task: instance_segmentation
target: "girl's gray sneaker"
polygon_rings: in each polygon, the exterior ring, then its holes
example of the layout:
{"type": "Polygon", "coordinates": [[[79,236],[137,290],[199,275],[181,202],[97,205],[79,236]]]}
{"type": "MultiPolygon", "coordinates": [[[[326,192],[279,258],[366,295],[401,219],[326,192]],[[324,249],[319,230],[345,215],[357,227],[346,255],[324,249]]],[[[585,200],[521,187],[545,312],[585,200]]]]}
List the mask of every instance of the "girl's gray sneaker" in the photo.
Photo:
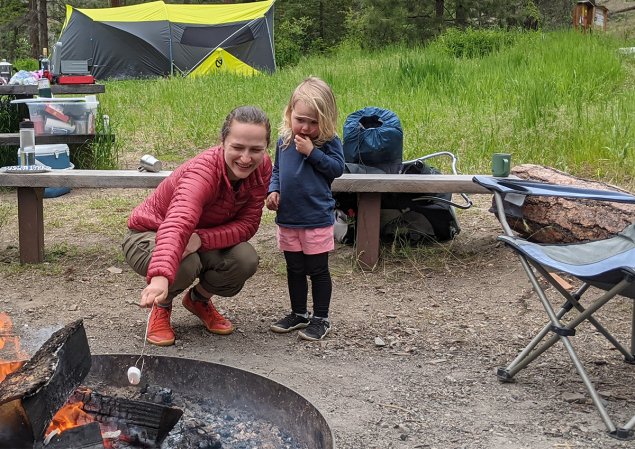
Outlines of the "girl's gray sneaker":
{"type": "Polygon", "coordinates": [[[315,341],[323,339],[330,331],[331,325],[328,319],[316,317],[312,317],[307,327],[298,334],[300,338],[311,341],[315,341]]]}
{"type": "Polygon", "coordinates": [[[305,328],[310,324],[310,319],[306,316],[299,315],[293,312],[292,312],[286,316],[270,326],[271,331],[278,333],[285,333],[290,332],[297,329],[305,328]]]}

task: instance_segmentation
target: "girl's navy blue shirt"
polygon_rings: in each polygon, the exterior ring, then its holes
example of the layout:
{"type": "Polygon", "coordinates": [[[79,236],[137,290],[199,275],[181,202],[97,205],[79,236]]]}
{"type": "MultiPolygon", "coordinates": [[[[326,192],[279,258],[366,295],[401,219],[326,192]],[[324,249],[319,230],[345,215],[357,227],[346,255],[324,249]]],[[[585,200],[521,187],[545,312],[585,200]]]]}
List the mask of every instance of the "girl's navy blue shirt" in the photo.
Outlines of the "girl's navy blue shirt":
{"type": "Polygon", "coordinates": [[[281,140],[277,142],[273,171],[269,188],[269,192],[280,192],[280,201],[276,219],[277,224],[284,227],[301,228],[318,228],[333,225],[335,201],[332,196],[331,185],[333,180],[342,175],[345,167],[342,142],[337,136],[320,147],[315,147],[308,157],[298,152],[292,139],[289,146],[283,149],[281,140]]]}

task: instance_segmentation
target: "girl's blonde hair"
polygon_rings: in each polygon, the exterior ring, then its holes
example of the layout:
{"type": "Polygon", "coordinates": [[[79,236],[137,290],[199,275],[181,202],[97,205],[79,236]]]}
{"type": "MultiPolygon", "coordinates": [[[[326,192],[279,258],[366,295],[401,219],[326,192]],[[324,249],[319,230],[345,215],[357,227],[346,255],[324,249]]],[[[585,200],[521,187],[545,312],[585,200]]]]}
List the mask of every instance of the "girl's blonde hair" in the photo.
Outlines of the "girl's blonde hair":
{"type": "Polygon", "coordinates": [[[329,85],[318,77],[310,76],[297,86],[292,95],[283,113],[283,120],[279,130],[283,148],[288,147],[292,140],[291,116],[294,106],[298,101],[302,101],[316,112],[318,119],[318,125],[319,133],[317,137],[313,142],[315,146],[320,146],[334,138],[337,134],[336,130],[337,122],[337,109],[334,95],[329,85]]]}

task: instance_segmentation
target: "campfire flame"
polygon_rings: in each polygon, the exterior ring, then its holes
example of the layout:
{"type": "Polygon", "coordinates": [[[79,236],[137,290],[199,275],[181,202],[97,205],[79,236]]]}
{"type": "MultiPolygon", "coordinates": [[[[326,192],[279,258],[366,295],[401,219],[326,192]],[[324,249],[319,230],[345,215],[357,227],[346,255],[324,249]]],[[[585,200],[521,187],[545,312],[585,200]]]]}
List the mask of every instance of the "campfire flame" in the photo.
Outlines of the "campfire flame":
{"type": "MultiPolygon", "coordinates": [[[[19,336],[14,335],[13,324],[8,314],[4,312],[0,312],[0,382],[2,382],[8,375],[17,370],[28,360],[29,356],[26,352],[21,349],[19,336]]],[[[66,403],[54,416],[46,432],[47,435],[54,431],[58,434],[71,428],[87,424],[95,420],[92,416],[83,411],[83,402],[66,403]]]]}
{"type": "Polygon", "coordinates": [[[4,312],[0,312],[0,383],[5,379],[7,375],[15,371],[21,367],[29,357],[28,354],[21,349],[19,337],[15,336],[13,330],[13,324],[8,314],[4,312]],[[12,358],[8,359],[1,355],[3,351],[6,353],[12,358]]]}
{"type": "Polygon", "coordinates": [[[77,427],[95,421],[94,418],[83,410],[84,402],[76,402],[74,403],[67,403],[56,413],[45,433],[47,435],[56,429],[60,433],[71,428],[77,427]]]}
{"type": "Polygon", "coordinates": [[[18,361],[10,362],[0,361],[0,383],[11,373],[18,370],[25,362],[23,361],[18,361]]]}

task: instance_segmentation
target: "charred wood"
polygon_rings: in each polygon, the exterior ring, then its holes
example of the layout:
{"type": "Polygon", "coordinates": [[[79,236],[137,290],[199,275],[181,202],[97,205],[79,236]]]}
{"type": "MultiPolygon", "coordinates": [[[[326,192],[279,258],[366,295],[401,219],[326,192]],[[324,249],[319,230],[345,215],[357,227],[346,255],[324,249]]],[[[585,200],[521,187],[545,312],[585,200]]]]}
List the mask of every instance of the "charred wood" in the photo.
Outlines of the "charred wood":
{"type": "Polygon", "coordinates": [[[115,428],[122,431],[123,436],[130,441],[142,444],[160,444],[182,416],[183,411],[176,407],[171,407],[154,403],[103,395],[87,388],[78,388],[68,402],[82,402],[84,412],[92,415],[97,422],[104,424],[109,428],[115,428]]]}

